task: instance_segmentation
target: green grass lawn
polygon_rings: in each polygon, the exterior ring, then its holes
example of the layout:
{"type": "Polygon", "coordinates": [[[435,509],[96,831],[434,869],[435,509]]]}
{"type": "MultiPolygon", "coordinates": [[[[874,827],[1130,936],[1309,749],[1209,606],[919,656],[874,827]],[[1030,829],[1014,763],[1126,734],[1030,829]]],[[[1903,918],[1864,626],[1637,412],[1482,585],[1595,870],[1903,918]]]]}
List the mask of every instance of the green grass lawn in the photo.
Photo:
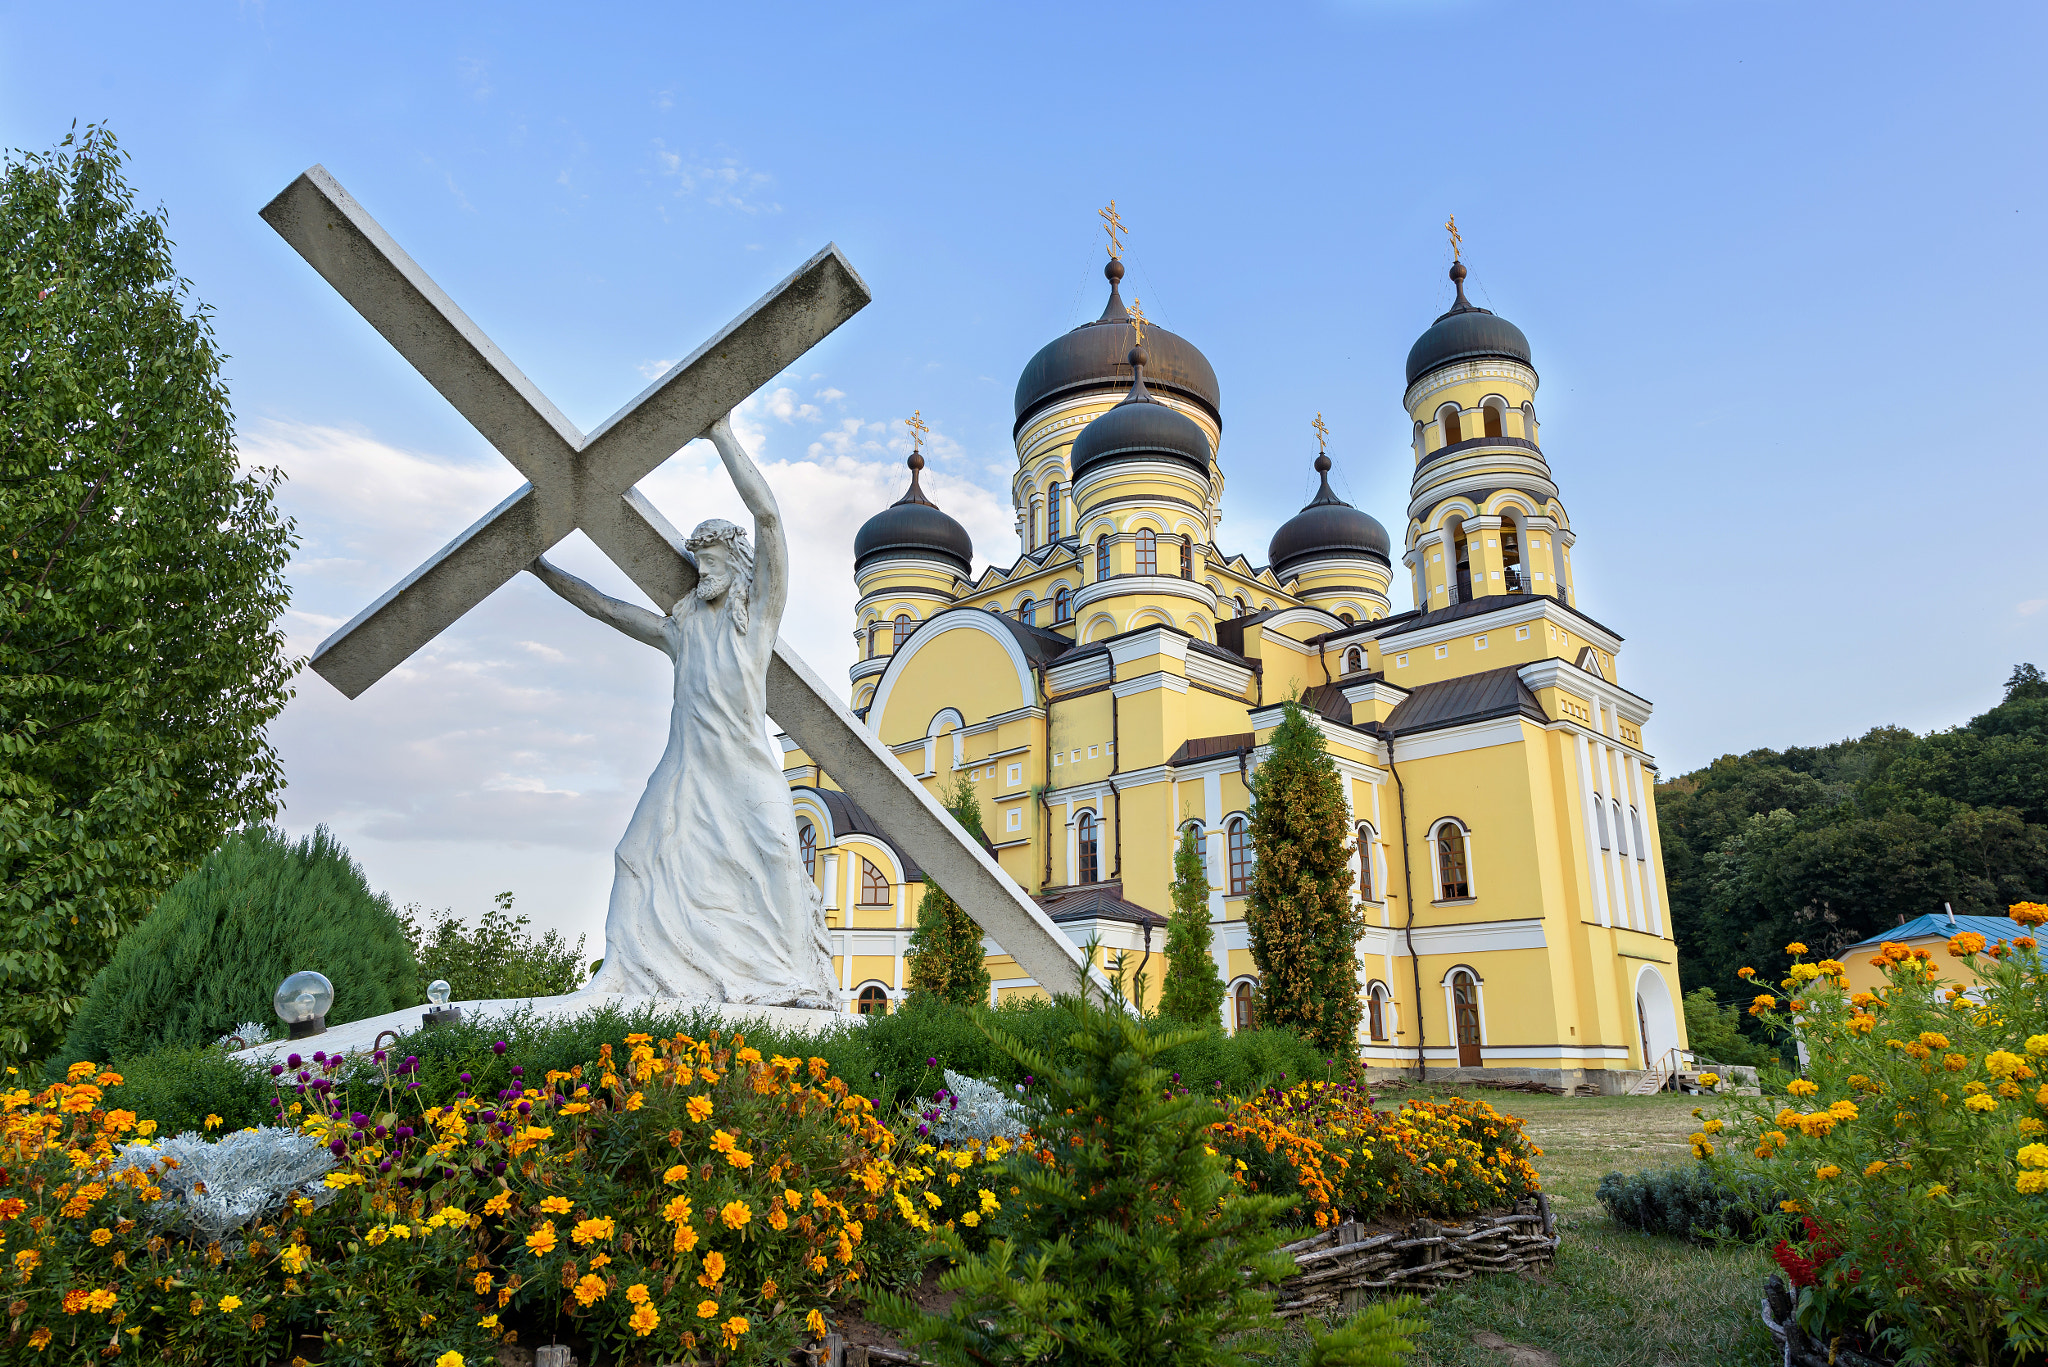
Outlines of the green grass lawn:
{"type": "MultiPolygon", "coordinates": [[[[1544,1358],[1481,1345],[1474,1337],[1489,1335],[1549,1354],[1560,1367],[1768,1367],[1777,1360],[1756,1313],[1762,1282],[1771,1265],[1761,1248],[1699,1248],[1675,1239],[1641,1234],[1615,1226],[1593,1197],[1599,1181],[1609,1171],[1633,1171],[1690,1159],[1687,1137],[1697,1126],[1690,1112],[1697,1099],[1679,1096],[1575,1098],[1476,1090],[1468,1092],[1526,1120],[1526,1131],[1544,1154],[1536,1162],[1563,1238],[1554,1267],[1538,1275],[1476,1277],[1435,1297],[1423,1311],[1431,1326],[1417,1341],[1416,1367],[1539,1367],[1544,1358]]],[[[1382,1105],[1403,1093],[1382,1088],[1382,1105]]]]}

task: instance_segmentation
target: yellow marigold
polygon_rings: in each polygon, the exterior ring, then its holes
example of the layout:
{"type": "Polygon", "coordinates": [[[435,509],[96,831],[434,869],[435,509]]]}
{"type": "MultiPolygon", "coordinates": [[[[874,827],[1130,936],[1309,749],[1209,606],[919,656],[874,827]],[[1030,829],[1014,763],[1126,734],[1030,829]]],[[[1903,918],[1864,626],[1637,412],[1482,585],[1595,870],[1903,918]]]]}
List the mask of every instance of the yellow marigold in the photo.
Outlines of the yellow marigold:
{"type": "Polygon", "coordinates": [[[1889,1165],[1885,1160],[1873,1160],[1863,1171],[1864,1177],[1875,1177],[1885,1171],[1889,1165]]]}
{"type": "Polygon", "coordinates": [[[2024,1047],[2027,1054],[2037,1057],[2048,1055],[2048,1034],[2038,1034],[2029,1037],[2024,1047]]]}
{"type": "Polygon", "coordinates": [[[746,1317],[735,1315],[723,1323],[720,1327],[723,1333],[725,1347],[729,1348],[737,1348],[740,1337],[749,1332],[750,1324],[746,1317]]]}
{"type": "Polygon", "coordinates": [[[2015,1181],[2016,1189],[2023,1194],[2033,1195],[2048,1190],[2048,1172],[2029,1171],[2017,1174],[2015,1181]]]}
{"type": "Polygon", "coordinates": [[[823,1336],[828,1332],[828,1327],[825,1319],[821,1311],[814,1308],[806,1314],[805,1322],[806,1326],[814,1335],[823,1336]]]}
{"type": "Polygon", "coordinates": [[[670,1223],[687,1222],[692,1216],[692,1206],[690,1200],[685,1196],[678,1195],[667,1202],[663,1209],[663,1220],[670,1223]]]}
{"type": "Polygon", "coordinates": [[[747,1202],[735,1200],[725,1205],[720,1212],[720,1218],[728,1228],[739,1229],[751,1220],[751,1210],[747,1202]]]}
{"type": "Polygon", "coordinates": [[[476,1274],[473,1283],[474,1291],[480,1295],[488,1294],[493,1288],[494,1284],[493,1275],[487,1271],[481,1271],[476,1274]]]}
{"type": "Polygon", "coordinates": [[[1757,995],[1754,999],[1750,1012],[1752,1015],[1775,1008],[1776,1000],[1774,995],[1766,993],[1757,995]]]}
{"type": "Polygon", "coordinates": [[[1938,1032],[1921,1032],[1918,1038],[1919,1043],[1931,1050],[1944,1050],[1949,1047],[1950,1041],[1946,1036],[1938,1032]]]}
{"type": "Polygon", "coordinates": [[[1711,1087],[1717,1086],[1721,1079],[1718,1074],[1710,1072],[1700,1074],[1699,1081],[1702,1086],[1711,1087]]]}
{"type": "Polygon", "coordinates": [[[556,1231],[552,1221],[546,1221],[534,1232],[525,1238],[525,1246],[537,1256],[544,1257],[553,1252],[557,1242],[556,1231]]]}
{"type": "Polygon", "coordinates": [[[1841,1169],[1833,1164],[1825,1164],[1817,1168],[1815,1173],[1816,1179],[1824,1181],[1832,1179],[1840,1175],[1841,1169]]]}
{"type": "Polygon", "coordinates": [[[695,1312],[699,1318],[706,1319],[714,1318],[719,1312],[721,1308],[716,1300],[701,1300],[695,1312]]]}
{"type": "Polygon", "coordinates": [[[1961,1072],[1967,1068],[1970,1061],[1967,1056],[1959,1053],[1949,1053],[1944,1056],[1943,1061],[1944,1068],[1951,1072],[1961,1072]]]}
{"type": "Polygon", "coordinates": [[[735,1136],[721,1129],[715,1130],[711,1140],[711,1147],[716,1151],[722,1153],[730,1153],[738,1146],[735,1136]]]}
{"type": "Polygon", "coordinates": [[[1984,949],[1986,942],[1985,935],[1972,931],[1964,931],[1950,938],[1946,947],[1949,954],[1954,957],[1965,958],[1976,955],[1984,949]]]}
{"type": "Polygon", "coordinates": [[[1804,943],[1795,941],[1785,946],[1784,952],[1788,955],[1801,956],[1809,952],[1808,948],[1804,943]]]}
{"type": "Polygon", "coordinates": [[[1789,1213],[1801,1213],[1804,1208],[1799,1201],[1792,1199],[1786,1199],[1779,1203],[1780,1210],[1789,1213]]]}
{"type": "Polygon", "coordinates": [[[2025,1117],[2018,1122],[2017,1127],[2020,1133],[2029,1135],[2042,1133],[2048,1126],[2038,1119],[2033,1117],[2025,1117]]]}
{"type": "Polygon", "coordinates": [[[1839,1099],[1829,1104],[1828,1112],[1838,1120],[1846,1120],[1859,1118],[1860,1113],[1855,1103],[1847,1099],[1839,1099]]]}
{"type": "Polygon", "coordinates": [[[722,1254],[714,1249],[704,1256],[702,1270],[697,1280],[699,1284],[708,1288],[714,1287],[723,1280],[727,1265],[722,1254]]]}
{"type": "Polygon", "coordinates": [[[28,1343],[35,1351],[40,1352],[45,1349],[53,1337],[52,1331],[46,1327],[38,1327],[29,1336],[28,1343]]]}
{"type": "Polygon", "coordinates": [[[287,1244],[280,1253],[280,1264],[288,1274],[296,1275],[303,1272],[309,1253],[303,1244],[287,1244]]]}
{"type": "Polygon", "coordinates": [[[788,1217],[782,1208],[777,1207],[770,1210],[768,1218],[769,1226],[778,1231],[786,1230],[789,1223],[788,1217]]]}
{"type": "Polygon", "coordinates": [[[112,1240],[113,1236],[112,1231],[104,1227],[93,1229],[89,1237],[94,1246],[104,1246],[112,1240]]]}
{"type": "Polygon", "coordinates": [[[2016,1154],[2016,1161],[2022,1168],[2035,1169],[2048,1169],[2048,1145],[2036,1142],[2021,1147],[2016,1154]]]}
{"type": "Polygon", "coordinates": [[[1979,1113],[1989,1113],[1996,1110],[1998,1103],[1997,1099],[1990,1095],[1980,1094],[1968,1097],[1965,1101],[1966,1108],[1979,1113]]]}
{"type": "Polygon", "coordinates": [[[223,1313],[232,1313],[240,1308],[243,1303],[239,1297],[230,1294],[221,1297],[218,1303],[218,1310],[223,1313]]]}
{"type": "Polygon", "coordinates": [[[754,1161],[753,1155],[749,1152],[744,1150],[734,1149],[726,1154],[727,1161],[732,1168],[744,1170],[752,1166],[754,1161]]]}
{"type": "Polygon", "coordinates": [[[1819,1089],[1817,1084],[1807,1079],[1793,1079],[1787,1085],[1786,1090],[1791,1095],[1804,1097],[1816,1094],[1819,1089]]]}
{"type": "Polygon", "coordinates": [[[595,1217],[581,1220],[573,1227],[571,1237],[578,1245],[588,1245],[598,1241],[612,1238],[615,1231],[615,1225],[612,1217],[595,1217]]]}
{"type": "Polygon", "coordinates": [[[504,1214],[510,1208],[512,1197],[511,1191],[502,1190],[485,1201],[483,1209],[485,1214],[495,1216],[504,1214]]]}
{"type": "Polygon", "coordinates": [[[596,1275],[587,1273],[576,1282],[573,1291],[575,1297],[580,1304],[587,1307],[604,1298],[607,1293],[606,1283],[596,1275]]]}
{"type": "Polygon", "coordinates": [[[1929,1198],[1940,1196],[1945,1196],[1949,1194],[1949,1187],[1945,1184],[1935,1184],[1926,1189],[1925,1196],[1929,1198]]]}
{"type": "Polygon", "coordinates": [[[711,1119],[711,1098],[707,1096],[693,1096],[682,1109],[688,1113],[690,1119],[701,1122],[711,1119]]]}
{"type": "Polygon", "coordinates": [[[628,1323],[637,1336],[645,1337],[651,1334],[660,1322],[659,1312],[650,1304],[640,1303],[630,1317],[628,1323]]]}
{"type": "MultiPolygon", "coordinates": [[[[465,1367],[465,1360],[462,1354],[454,1350],[450,1350],[440,1355],[435,1361],[435,1367],[465,1367]]],[[[300,1360],[295,1358],[295,1362],[300,1360]]]]}

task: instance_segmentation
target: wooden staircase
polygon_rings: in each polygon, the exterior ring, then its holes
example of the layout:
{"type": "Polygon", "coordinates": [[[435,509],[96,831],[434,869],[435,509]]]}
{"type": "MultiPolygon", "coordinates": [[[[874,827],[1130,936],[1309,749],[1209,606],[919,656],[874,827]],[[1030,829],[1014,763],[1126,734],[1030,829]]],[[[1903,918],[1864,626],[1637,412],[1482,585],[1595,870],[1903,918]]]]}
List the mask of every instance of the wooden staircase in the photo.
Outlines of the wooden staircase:
{"type": "Polygon", "coordinates": [[[1623,1094],[1633,1096],[1647,1096],[1659,1093],[1676,1078],[1682,1084],[1689,1081],[1696,1084],[1699,1073],[1687,1071],[1689,1063],[1681,1051],[1674,1049],[1668,1051],[1643,1072],[1639,1077],[1623,1094]]]}

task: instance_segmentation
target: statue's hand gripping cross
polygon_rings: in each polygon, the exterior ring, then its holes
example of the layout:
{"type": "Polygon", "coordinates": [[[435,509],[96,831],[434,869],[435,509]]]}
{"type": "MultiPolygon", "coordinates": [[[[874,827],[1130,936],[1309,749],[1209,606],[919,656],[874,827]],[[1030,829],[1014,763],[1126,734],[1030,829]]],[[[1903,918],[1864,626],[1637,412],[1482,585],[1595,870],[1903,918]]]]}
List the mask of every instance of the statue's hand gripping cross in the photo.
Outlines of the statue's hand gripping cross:
{"type": "MultiPolygon", "coordinates": [[[[315,165],[266,206],[260,214],[526,478],[527,483],[334,634],[311,656],[312,667],[347,696],[356,697],[568,535],[579,528],[664,611],[694,588],[697,572],[677,530],[633,486],[871,301],[871,293],[838,248],[829,245],[589,435],[578,431],[323,168],[315,165]]],[[[768,713],[825,769],[1042,984],[1064,987],[1081,961],[1075,946],[850,713],[787,644],[778,638],[767,676],[768,713]]]]}

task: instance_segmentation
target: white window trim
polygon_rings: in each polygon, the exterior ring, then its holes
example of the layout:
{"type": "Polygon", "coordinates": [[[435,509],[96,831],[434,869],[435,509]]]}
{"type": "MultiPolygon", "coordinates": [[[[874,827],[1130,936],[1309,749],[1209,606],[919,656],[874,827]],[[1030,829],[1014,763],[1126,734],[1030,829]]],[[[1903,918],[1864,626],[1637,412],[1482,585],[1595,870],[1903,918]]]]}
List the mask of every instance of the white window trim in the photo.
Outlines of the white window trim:
{"type": "Polygon", "coordinates": [[[1433,902],[1461,904],[1477,900],[1479,895],[1476,874],[1476,850],[1472,829],[1458,817],[1445,816],[1432,823],[1428,830],[1428,858],[1431,870],[1433,902]],[[1463,835],[1465,847],[1467,895],[1461,898],[1446,898],[1437,843],[1438,832],[1447,824],[1456,826],[1463,835]]]}
{"type": "MultiPolygon", "coordinates": [[[[1446,1013],[1446,1022],[1454,1060],[1457,1047],[1455,1007],[1452,978],[1457,974],[1464,973],[1470,976],[1473,982],[1479,1022],[1480,1046],[1483,1051],[1490,1045],[1483,979],[1470,965],[1458,964],[1447,970],[1441,982],[1446,1013]]],[[[1484,1055],[1482,1051],[1481,1066],[1484,1066],[1484,1055]]]]}

